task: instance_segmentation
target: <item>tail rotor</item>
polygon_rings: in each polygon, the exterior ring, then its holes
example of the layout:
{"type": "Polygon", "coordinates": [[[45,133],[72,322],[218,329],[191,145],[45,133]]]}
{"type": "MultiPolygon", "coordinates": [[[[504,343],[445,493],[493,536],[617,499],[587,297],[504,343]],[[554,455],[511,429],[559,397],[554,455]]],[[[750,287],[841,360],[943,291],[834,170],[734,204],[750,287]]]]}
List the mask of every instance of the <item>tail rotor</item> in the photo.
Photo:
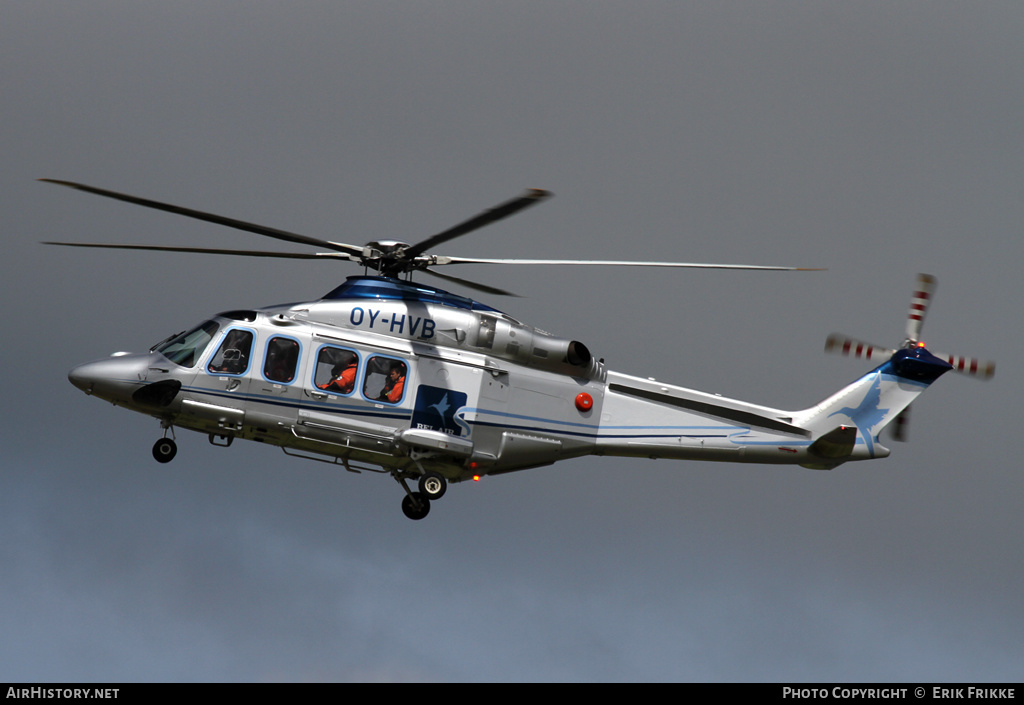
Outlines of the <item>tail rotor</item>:
{"type": "MultiPolygon", "coordinates": [[[[916,285],[912,295],[906,325],[905,338],[901,349],[925,348],[925,344],[920,339],[923,323],[936,288],[937,282],[934,276],[927,274],[918,274],[916,285]]],[[[866,360],[881,365],[897,353],[896,349],[876,345],[838,334],[832,334],[826,339],[825,353],[835,353],[866,360]]],[[[952,366],[953,371],[969,376],[987,380],[994,375],[995,363],[967,357],[932,352],[931,354],[952,366]]],[[[909,412],[909,405],[896,419],[893,426],[893,433],[895,440],[906,441],[909,412]]]]}

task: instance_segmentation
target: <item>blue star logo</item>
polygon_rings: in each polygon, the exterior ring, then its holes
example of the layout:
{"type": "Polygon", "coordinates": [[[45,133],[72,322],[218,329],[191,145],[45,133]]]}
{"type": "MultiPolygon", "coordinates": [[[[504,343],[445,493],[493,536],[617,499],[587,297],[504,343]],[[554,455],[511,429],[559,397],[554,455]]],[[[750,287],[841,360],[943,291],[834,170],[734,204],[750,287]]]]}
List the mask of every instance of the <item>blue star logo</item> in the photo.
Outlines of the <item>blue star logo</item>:
{"type": "Polygon", "coordinates": [[[871,430],[883,421],[890,408],[879,408],[881,393],[881,372],[876,372],[874,381],[861,402],[857,407],[845,407],[829,415],[831,417],[840,414],[846,415],[856,426],[864,438],[871,456],[874,457],[874,439],[871,430]]]}

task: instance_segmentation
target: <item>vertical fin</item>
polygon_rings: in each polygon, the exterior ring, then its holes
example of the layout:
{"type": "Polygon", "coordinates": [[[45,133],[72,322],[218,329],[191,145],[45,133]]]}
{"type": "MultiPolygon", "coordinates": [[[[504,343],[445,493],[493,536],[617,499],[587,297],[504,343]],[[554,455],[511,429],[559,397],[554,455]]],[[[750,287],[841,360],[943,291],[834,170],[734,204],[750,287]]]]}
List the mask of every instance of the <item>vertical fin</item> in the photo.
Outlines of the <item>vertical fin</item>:
{"type": "Polygon", "coordinates": [[[864,457],[884,457],[889,451],[878,444],[878,435],[889,423],[893,422],[906,407],[937,378],[952,368],[949,364],[920,347],[896,351],[888,361],[828,398],[816,406],[794,414],[794,423],[810,430],[818,439],[843,424],[855,426],[864,445],[864,457]]]}

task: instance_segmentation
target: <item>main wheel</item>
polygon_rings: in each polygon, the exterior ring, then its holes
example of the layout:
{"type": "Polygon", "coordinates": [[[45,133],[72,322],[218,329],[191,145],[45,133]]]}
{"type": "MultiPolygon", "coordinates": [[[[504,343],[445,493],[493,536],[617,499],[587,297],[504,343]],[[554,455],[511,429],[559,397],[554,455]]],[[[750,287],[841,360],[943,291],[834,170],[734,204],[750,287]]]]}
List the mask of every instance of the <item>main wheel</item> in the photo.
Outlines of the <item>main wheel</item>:
{"type": "Polygon", "coordinates": [[[177,447],[175,441],[169,438],[160,438],[154,445],[152,451],[153,456],[159,463],[168,463],[174,458],[177,452],[177,447]]]}
{"type": "Polygon", "coordinates": [[[447,487],[447,481],[443,476],[435,472],[427,472],[418,479],[418,486],[420,493],[430,500],[435,500],[439,499],[445,494],[447,487]]]}
{"type": "Polygon", "coordinates": [[[430,502],[421,492],[415,492],[403,498],[402,505],[402,510],[406,517],[413,520],[420,520],[428,515],[430,508],[430,502]]]}

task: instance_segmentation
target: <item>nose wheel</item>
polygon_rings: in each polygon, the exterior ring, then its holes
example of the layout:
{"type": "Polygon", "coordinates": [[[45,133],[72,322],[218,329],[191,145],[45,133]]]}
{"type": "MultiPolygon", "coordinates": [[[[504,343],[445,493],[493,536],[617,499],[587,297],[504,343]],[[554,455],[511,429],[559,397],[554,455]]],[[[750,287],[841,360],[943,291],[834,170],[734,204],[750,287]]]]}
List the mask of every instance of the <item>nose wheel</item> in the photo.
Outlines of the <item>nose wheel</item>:
{"type": "Polygon", "coordinates": [[[153,456],[159,463],[168,463],[174,458],[177,452],[177,447],[175,441],[170,438],[160,438],[154,445],[152,451],[153,456]]]}

